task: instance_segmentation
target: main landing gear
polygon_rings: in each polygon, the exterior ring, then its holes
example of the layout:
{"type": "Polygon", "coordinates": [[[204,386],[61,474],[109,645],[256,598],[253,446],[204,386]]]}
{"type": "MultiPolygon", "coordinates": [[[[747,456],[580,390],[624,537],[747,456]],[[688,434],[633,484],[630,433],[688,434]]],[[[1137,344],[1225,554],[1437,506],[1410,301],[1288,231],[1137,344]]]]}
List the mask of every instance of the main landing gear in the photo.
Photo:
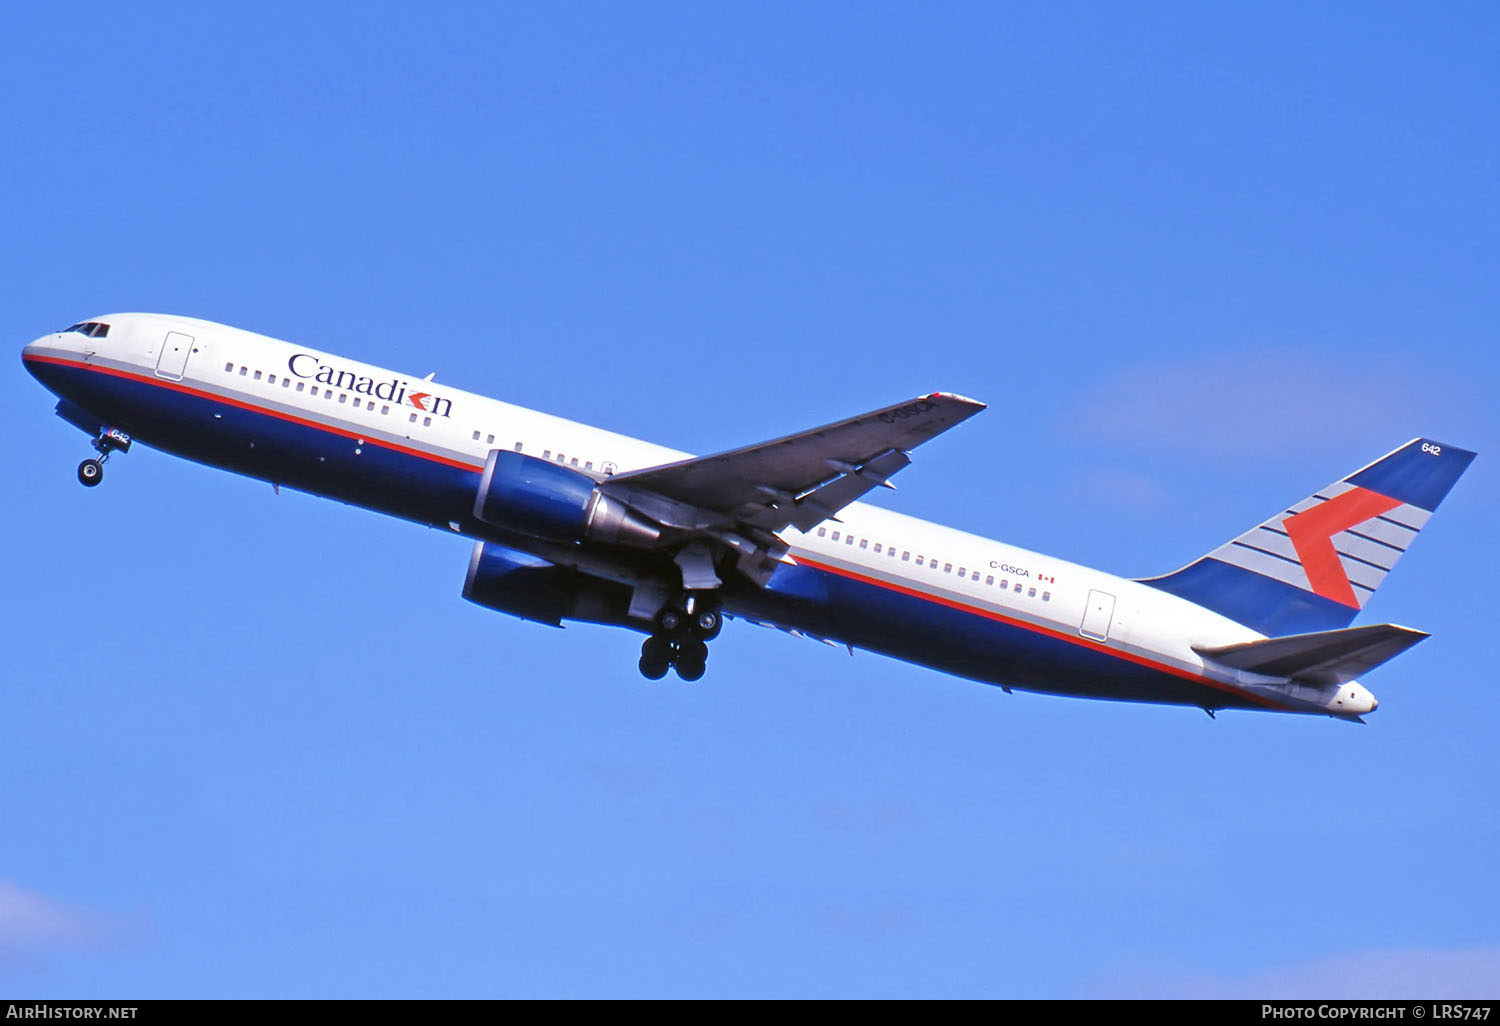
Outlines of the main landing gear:
{"type": "Polygon", "coordinates": [[[103,475],[103,465],[114,451],[128,451],[132,442],[129,435],[122,431],[112,428],[104,428],[92,442],[93,448],[101,455],[97,458],[92,458],[82,461],[77,468],[77,476],[80,483],[88,487],[93,487],[101,483],[103,475]]]}
{"type": "Polygon", "coordinates": [[[723,615],[716,598],[701,593],[687,592],[669,604],[657,617],[657,630],[643,643],[639,669],[648,680],[659,680],[665,676],[669,668],[674,668],[681,679],[689,682],[698,680],[705,674],[708,651],[707,642],[717,636],[722,628],[723,615]]]}

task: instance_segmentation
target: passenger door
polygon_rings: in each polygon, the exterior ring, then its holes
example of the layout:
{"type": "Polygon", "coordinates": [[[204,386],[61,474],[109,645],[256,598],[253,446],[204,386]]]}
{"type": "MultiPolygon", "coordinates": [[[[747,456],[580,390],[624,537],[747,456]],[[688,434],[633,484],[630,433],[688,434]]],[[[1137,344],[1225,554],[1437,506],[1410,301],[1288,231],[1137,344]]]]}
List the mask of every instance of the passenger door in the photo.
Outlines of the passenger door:
{"type": "Polygon", "coordinates": [[[188,359],[193,350],[194,337],[175,331],[168,331],[161,346],[156,368],[157,375],[175,381],[183,378],[188,359]]]}
{"type": "Polygon", "coordinates": [[[1096,590],[1091,590],[1088,595],[1084,616],[1079,629],[1082,635],[1099,641],[1107,640],[1115,605],[1115,597],[1111,594],[1096,590]]]}

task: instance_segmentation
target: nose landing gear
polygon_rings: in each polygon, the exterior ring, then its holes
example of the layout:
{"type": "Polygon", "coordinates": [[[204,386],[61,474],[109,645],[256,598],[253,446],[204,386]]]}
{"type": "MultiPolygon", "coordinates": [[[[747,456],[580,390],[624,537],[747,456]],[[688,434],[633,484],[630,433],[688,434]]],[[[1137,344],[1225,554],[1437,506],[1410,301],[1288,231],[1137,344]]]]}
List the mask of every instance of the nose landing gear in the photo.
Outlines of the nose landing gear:
{"type": "Polygon", "coordinates": [[[92,458],[82,461],[77,468],[77,476],[80,483],[88,487],[94,487],[101,483],[103,475],[103,464],[108,461],[111,453],[117,451],[126,452],[130,448],[131,442],[130,436],[124,432],[114,428],[104,428],[92,442],[93,448],[101,455],[97,458],[92,458]]]}
{"type": "Polygon", "coordinates": [[[656,632],[643,643],[639,667],[646,679],[658,680],[665,676],[669,668],[674,668],[681,679],[690,682],[699,680],[705,674],[708,651],[707,642],[717,636],[722,628],[722,613],[715,598],[688,591],[670,603],[658,616],[656,632]]]}

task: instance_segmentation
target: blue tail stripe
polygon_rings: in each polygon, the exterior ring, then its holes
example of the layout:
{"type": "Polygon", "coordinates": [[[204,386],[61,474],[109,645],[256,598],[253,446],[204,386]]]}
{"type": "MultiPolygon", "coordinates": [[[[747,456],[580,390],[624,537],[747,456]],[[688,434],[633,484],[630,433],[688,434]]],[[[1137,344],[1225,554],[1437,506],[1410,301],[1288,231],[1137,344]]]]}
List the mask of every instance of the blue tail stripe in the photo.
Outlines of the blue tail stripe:
{"type": "Polygon", "coordinates": [[[1349,478],[1350,483],[1430,511],[1434,511],[1475,456],[1474,452],[1424,439],[1415,440],[1349,478]]]}
{"type": "Polygon", "coordinates": [[[1300,634],[1348,627],[1358,610],[1286,583],[1210,557],[1206,557],[1174,573],[1142,582],[1215,611],[1266,635],[1300,634]]]}

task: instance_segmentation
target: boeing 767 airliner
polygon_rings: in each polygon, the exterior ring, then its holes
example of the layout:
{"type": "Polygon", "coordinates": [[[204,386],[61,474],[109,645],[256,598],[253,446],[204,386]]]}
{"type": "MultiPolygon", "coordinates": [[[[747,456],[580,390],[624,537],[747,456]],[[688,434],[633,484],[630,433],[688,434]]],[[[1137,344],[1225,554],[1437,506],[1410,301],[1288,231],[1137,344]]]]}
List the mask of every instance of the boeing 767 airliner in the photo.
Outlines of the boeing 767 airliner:
{"type": "Polygon", "coordinates": [[[1390,623],[1349,626],[1475,455],[1422,437],[1294,504],[1178,571],[1142,581],[1121,578],[855,501],[908,465],[915,447],[985,409],[981,402],[935,392],[828,425],[702,458],[312,349],[201,320],[147,313],[98,317],[36,339],[22,352],[26,368],[59,398],[55,412],[91,437],[97,456],[79,464],[79,481],[99,485],[106,459],[137,441],[192,460],[437,527],[475,540],[462,595],[481,606],[555,626],[568,619],[626,627],[645,633],[638,669],[648,678],[699,679],[725,614],[851,648],[860,647],[1005,688],[1105,699],[1323,714],[1357,720],[1378,704],[1356,678],[1427,636],[1390,623]]]}

